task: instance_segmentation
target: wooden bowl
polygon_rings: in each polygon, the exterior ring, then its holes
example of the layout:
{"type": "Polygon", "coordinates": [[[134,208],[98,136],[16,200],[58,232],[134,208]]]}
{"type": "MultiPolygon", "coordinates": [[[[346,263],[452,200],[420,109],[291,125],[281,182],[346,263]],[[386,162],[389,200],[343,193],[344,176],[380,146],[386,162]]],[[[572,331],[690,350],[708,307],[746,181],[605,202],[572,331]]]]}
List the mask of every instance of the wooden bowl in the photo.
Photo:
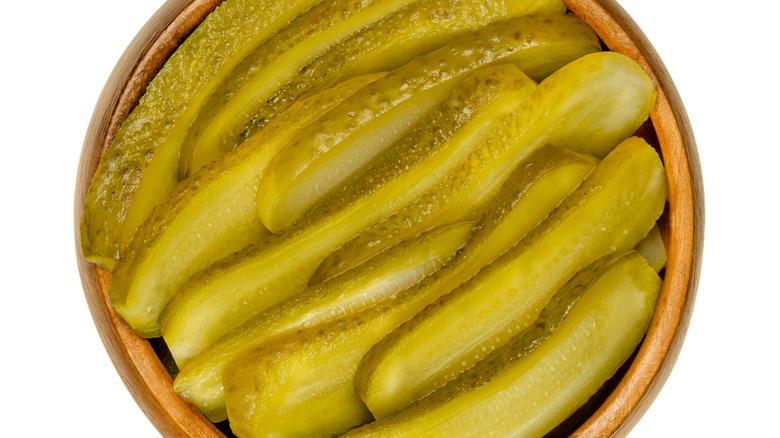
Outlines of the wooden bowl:
{"type": "MultiPolygon", "coordinates": [[[[636,61],[655,82],[658,98],[650,120],[639,133],[660,150],[666,169],[669,186],[669,206],[661,221],[669,252],[664,283],[656,312],[645,340],[618,374],[582,409],[557,430],[558,434],[592,438],[625,436],[650,405],[666,380],[679,353],[692,311],[700,268],[703,239],[704,215],[701,171],[692,130],[680,98],[661,60],[637,25],[614,0],[565,0],[570,10],[591,26],[610,50],[626,55],[636,61]]],[[[172,390],[172,379],[161,362],[151,342],[141,338],[120,318],[108,301],[107,290],[110,274],[85,260],[80,247],[79,227],[88,186],[99,161],[118,128],[140,98],[149,82],[180,43],[222,0],[168,0],[140,31],[119,60],[100,96],[88,129],[80,160],[75,197],[75,225],[78,265],[88,305],[103,342],[119,374],[140,407],[164,437],[225,437],[222,432],[172,390]]]]}

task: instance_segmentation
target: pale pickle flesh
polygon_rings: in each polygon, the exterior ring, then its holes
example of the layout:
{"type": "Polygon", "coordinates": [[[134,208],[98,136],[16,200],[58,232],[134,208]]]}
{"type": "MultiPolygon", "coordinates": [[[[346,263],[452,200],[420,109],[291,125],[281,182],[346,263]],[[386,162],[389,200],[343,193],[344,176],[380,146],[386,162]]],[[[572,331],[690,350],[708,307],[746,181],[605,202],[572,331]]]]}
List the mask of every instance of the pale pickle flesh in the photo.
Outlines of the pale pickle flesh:
{"type": "Polygon", "coordinates": [[[662,281],[636,252],[603,258],[578,274],[558,293],[533,326],[512,338],[507,344],[493,352],[455,380],[399,413],[351,432],[346,437],[430,437],[453,436],[462,437],[509,436],[521,438],[541,438],[568,417],[591,397],[618,369],[630,356],[640,342],[651,320],[662,281]]]}
{"type": "Polygon", "coordinates": [[[491,204],[490,214],[486,213],[477,225],[466,245],[443,267],[418,284],[398,294],[390,300],[351,316],[295,333],[266,344],[238,359],[225,371],[224,380],[229,417],[234,431],[247,436],[273,434],[284,436],[332,435],[370,420],[370,415],[361,401],[356,397],[353,383],[360,358],[374,343],[460,281],[468,277],[510,247],[559,203],[593,167],[592,159],[550,146],[535,153],[527,161],[526,172],[517,172],[491,204]],[[264,385],[252,385],[252,381],[263,381],[264,385]],[[324,408],[329,415],[318,415],[324,408]]]}
{"type": "MultiPolygon", "coordinates": [[[[237,138],[254,114],[253,109],[265,102],[284,84],[293,78],[299,70],[312,60],[347,38],[410,4],[415,0],[330,0],[316,4],[271,38],[270,42],[254,50],[268,52],[267,54],[257,53],[250,55],[265,58],[263,63],[253,70],[251,75],[230,85],[239,89],[232,90],[221,87],[200,113],[187,135],[187,143],[179,159],[180,177],[184,176],[231,150],[235,143],[227,145],[223,138],[237,138]]],[[[232,74],[227,80],[233,79],[232,74]]]]}
{"type": "Polygon", "coordinates": [[[96,170],[87,195],[81,229],[84,254],[90,260],[103,265],[107,259],[119,259],[121,250],[128,244],[137,228],[146,218],[154,206],[163,201],[176,185],[178,179],[176,170],[179,144],[167,140],[186,133],[193,114],[187,110],[191,107],[197,110],[208,95],[246,54],[315,2],[311,0],[258,1],[254,0],[227,0],[205,19],[170,57],[148,86],[144,95],[117,132],[96,170]]]}
{"type": "Polygon", "coordinates": [[[501,62],[512,62],[531,78],[544,77],[574,59],[600,49],[596,35],[578,18],[564,15],[551,16],[524,16],[493,24],[435,51],[418,58],[357,93],[321,120],[304,130],[274,158],[267,176],[260,184],[257,203],[264,225],[275,232],[289,225],[366,163],[407,132],[424,113],[450,92],[460,78],[481,66],[501,62]]]}
{"type": "Polygon", "coordinates": [[[312,282],[320,281],[358,262],[398,236],[404,236],[429,220],[435,221],[437,217],[458,216],[478,205],[490,191],[484,188],[500,186],[517,163],[541,144],[552,143],[581,152],[604,154],[635,131],[647,118],[655,100],[655,91],[651,81],[638,66],[626,57],[612,53],[600,53],[585,56],[561,69],[540,84],[528,99],[495,130],[464,164],[436,187],[391,217],[376,223],[353,238],[323,261],[312,282]]]}
{"type": "Polygon", "coordinates": [[[563,13],[566,9],[561,0],[499,0],[487,2],[480,0],[420,0],[412,4],[337,45],[300,69],[299,73],[281,88],[267,101],[251,100],[258,105],[246,107],[243,111],[250,116],[241,127],[242,131],[220,136],[218,141],[212,145],[204,144],[208,149],[228,150],[246,139],[279,114],[299,97],[353,76],[384,70],[391,70],[407,63],[416,57],[430,52],[451,42],[464,34],[494,22],[521,15],[563,13]]]}
{"type": "Polygon", "coordinates": [[[378,419],[398,411],[443,385],[484,357],[492,349],[500,347],[513,335],[529,326],[557,290],[578,271],[604,255],[631,249],[646,235],[662,212],[666,198],[666,181],[663,167],[655,150],[641,139],[632,137],[619,145],[606,157],[571,195],[532,232],[497,261],[451,293],[444,296],[377,344],[363,360],[357,383],[362,398],[378,419]]]}
{"type": "Polygon", "coordinates": [[[166,304],[191,276],[218,260],[235,252],[267,235],[268,231],[263,227],[254,204],[258,181],[270,159],[295,130],[304,127],[360,88],[380,77],[383,72],[359,77],[300,101],[238,149],[180,183],[167,199],[139,229],[113,274],[109,289],[111,302],[120,314],[142,337],[159,337],[158,319],[166,304]]]}
{"type": "Polygon", "coordinates": [[[377,303],[419,281],[442,265],[468,238],[474,224],[468,221],[436,228],[414,240],[400,243],[372,260],[329,281],[307,289],[303,292],[272,307],[224,337],[195,358],[181,369],[174,382],[174,389],[192,403],[212,421],[221,421],[227,418],[222,383],[223,372],[228,363],[242,354],[281,334],[312,326],[354,313],[377,303]]]}
{"type": "Polygon", "coordinates": [[[379,157],[361,174],[305,217],[299,224],[225,259],[191,279],[166,308],[161,320],[163,336],[177,361],[189,360],[222,336],[272,305],[302,291],[315,268],[327,254],[365,226],[391,213],[432,186],[452,169],[486,134],[480,123],[483,119],[481,109],[499,96],[519,90],[531,91],[534,83],[513,66],[501,65],[480,70],[470,77],[411,133],[379,157]]]}
{"type": "Polygon", "coordinates": [[[660,272],[666,265],[667,259],[667,253],[664,241],[662,235],[658,226],[656,225],[643,240],[638,243],[635,249],[646,259],[648,263],[656,272],[660,272]]]}

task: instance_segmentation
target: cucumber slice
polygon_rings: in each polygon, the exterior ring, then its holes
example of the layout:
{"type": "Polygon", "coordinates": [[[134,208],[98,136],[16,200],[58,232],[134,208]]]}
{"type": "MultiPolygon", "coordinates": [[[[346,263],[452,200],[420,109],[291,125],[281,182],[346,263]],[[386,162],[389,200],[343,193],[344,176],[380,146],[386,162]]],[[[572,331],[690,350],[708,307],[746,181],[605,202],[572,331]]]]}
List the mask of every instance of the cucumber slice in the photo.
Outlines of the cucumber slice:
{"type": "Polygon", "coordinates": [[[493,352],[455,380],[399,413],[351,432],[345,437],[416,437],[451,436],[465,437],[506,436],[528,438],[543,437],[589,399],[618,369],[629,357],[641,340],[651,320],[662,282],[636,251],[602,259],[578,274],[556,295],[533,326],[512,338],[506,345],[493,352]]]}
{"type": "Polygon", "coordinates": [[[514,66],[502,65],[481,70],[461,83],[461,87],[408,136],[376,160],[374,165],[311,213],[297,225],[227,258],[193,278],[174,298],[165,310],[161,322],[163,336],[177,361],[186,362],[222,336],[267,308],[305,289],[312,272],[327,254],[369,224],[391,213],[436,183],[479,143],[480,138],[486,136],[483,112],[497,97],[533,88],[533,83],[514,66]]]}
{"type": "Polygon", "coordinates": [[[278,82],[260,87],[248,86],[241,90],[241,98],[228,106],[224,105],[219,95],[215,93],[201,124],[195,131],[209,130],[209,134],[199,141],[197,147],[207,157],[226,151],[243,141],[279,114],[300,96],[357,75],[396,68],[407,63],[416,57],[432,51],[449,43],[466,33],[500,20],[527,14],[563,13],[566,8],[560,0],[497,0],[486,3],[480,0],[421,0],[413,3],[332,48],[300,69],[298,74],[287,82],[278,82]],[[270,99],[266,94],[271,88],[275,93],[270,99]]]}
{"type": "Polygon", "coordinates": [[[310,123],[360,88],[383,75],[376,73],[355,78],[340,85],[298,102],[266,128],[229,155],[196,173],[193,177],[180,183],[167,199],[140,228],[125,252],[113,275],[109,288],[111,302],[120,314],[142,337],[160,336],[158,320],[165,305],[193,274],[269,234],[261,222],[254,205],[257,183],[270,159],[294,132],[310,123]]]}
{"type": "Polygon", "coordinates": [[[88,191],[82,223],[82,238],[84,253],[89,260],[99,263],[110,258],[118,259],[123,248],[128,244],[139,225],[147,218],[153,207],[163,201],[178,182],[176,167],[180,143],[167,140],[185,133],[194,114],[211,92],[248,53],[313,4],[316,0],[282,0],[278,1],[228,0],[223,3],[203,21],[172,55],[150,83],[145,94],[117,132],[101,161],[88,191]]]}
{"type": "Polygon", "coordinates": [[[634,137],[623,142],[605,158],[572,194],[531,233],[498,260],[450,294],[446,295],[377,344],[364,358],[356,383],[362,398],[376,418],[382,418],[400,410],[445,384],[532,323],[557,290],[578,271],[604,255],[633,248],[648,232],[662,212],[666,198],[666,181],[663,167],[656,151],[641,139],[634,137]]]}
{"type": "MultiPolygon", "coordinates": [[[[526,16],[495,23],[397,69],[354,95],[316,123],[304,130],[274,158],[268,175],[260,183],[257,202],[263,222],[273,233],[288,226],[365,164],[408,132],[420,118],[457,86],[460,79],[481,66],[501,62],[512,62],[531,77],[543,77],[572,60],[599,49],[595,35],[582,21],[573,16],[560,15],[556,16],[526,16]]],[[[508,104],[497,104],[499,117],[512,109],[516,98],[507,95],[508,104]]]]}
{"type": "Polygon", "coordinates": [[[227,418],[222,381],[223,370],[233,359],[279,335],[339,318],[371,306],[416,283],[437,269],[463,245],[470,234],[474,224],[466,221],[432,230],[412,241],[402,242],[356,268],[315,287],[311,287],[299,294],[272,307],[221,339],[182,368],[174,383],[174,389],[192,403],[212,421],[221,421],[227,418]]]}
{"type": "Polygon", "coordinates": [[[223,141],[223,137],[239,133],[254,114],[251,109],[266,101],[284,84],[294,77],[303,66],[342,41],[414,2],[416,0],[331,0],[318,3],[302,14],[249,55],[223,82],[201,109],[185,138],[179,139],[184,143],[179,159],[179,176],[182,180],[187,175],[231,150],[236,144],[223,141]]]}
{"type": "Polygon", "coordinates": [[[465,246],[440,269],[418,284],[371,308],[345,318],[298,332],[265,344],[229,365],[223,377],[229,418],[235,431],[249,435],[328,436],[358,425],[371,418],[365,407],[356,395],[353,383],[361,356],[392,329],[411,317],[421,309],[507,249],[557,205],[593,166],[591,159],[549,146],[532,155],[492,203],[491,214],[484,215],[465,246]],[[261,380],[263,385],[252,385],[261,380]]]}

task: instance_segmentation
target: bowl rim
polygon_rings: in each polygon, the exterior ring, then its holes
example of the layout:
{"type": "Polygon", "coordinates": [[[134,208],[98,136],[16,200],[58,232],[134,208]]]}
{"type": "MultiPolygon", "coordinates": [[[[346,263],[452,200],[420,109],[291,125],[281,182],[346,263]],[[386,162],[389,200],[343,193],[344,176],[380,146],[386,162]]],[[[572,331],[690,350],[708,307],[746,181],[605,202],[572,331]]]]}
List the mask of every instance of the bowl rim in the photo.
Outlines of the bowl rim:
{"type": "MultiPolygon", "coordinates": [[[[608,49],[629,56],[642,67],[656,86],[658,97],[650,117],[665,164],[669,189],[668,230],[669,251],[665,279],[655,314],[645,339],[623,377],[596,411],[575,430],[572,438],[625,437],[648,408],[667,379],[679,354],[692,314],[701,266],[704,234],[704,199],[701,169],[692,128],[677,90],[661,59],[639,27],[615,0],[563,0],[567,7],[594,29],[608,49]]],[[[174,392],[171,378],[148,340],[140,338],[113,309],[106,294],[111,273],[85,260],[81,249],[80,225],[87,190],[98,163],[117,130],[143,94],[147,85],[177,47],[207,15],[224,0],[167,0],[138,33],[118,61],[99,98],[88,127],[79,163],[74,202],[76,257],[85,297],[100,337],[117,371],[140,408],[163,436],[225,437],[222,433],[195,408],[174,392]]]]}

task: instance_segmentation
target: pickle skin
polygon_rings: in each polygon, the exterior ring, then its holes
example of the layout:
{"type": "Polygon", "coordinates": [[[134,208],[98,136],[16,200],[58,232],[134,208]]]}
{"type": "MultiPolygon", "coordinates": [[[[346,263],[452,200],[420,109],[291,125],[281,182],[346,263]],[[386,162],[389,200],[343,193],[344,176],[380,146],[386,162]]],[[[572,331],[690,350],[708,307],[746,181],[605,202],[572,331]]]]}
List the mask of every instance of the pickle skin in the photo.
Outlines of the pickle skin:
{"type": "Polygon", "coordinates": [[[126,250],[112,277],[109,287],[109,296],[113,305],[124,319],[143,337],[155,337],[160,335],[158,320],[166,304],[191,276],[218,260],[260,240],[268,231],[263,227],[254,205],[257,183],[270,159],[296,127],[302,127],[363,86],[384,74],[377,73],[356,78],[298,102],[265,129],[232,153],[215,163],[202,169],[191,178],[180,183],[164,203],[154,210],[151,217],[142,225],[126,250]]]}
{"type": "Polygon", "coordinates": [[[314,4],[314,0],[284,0],[280,1],[228,0],[217,7],[179,47],[149,84],[143,97],[120,127],[100,162],[88,190],[82,222],[82,245],[84,254],[91,260],[99,262],[107,258],[119,259],[121,250],[130,240],[136,229],[153,209],[176,185],[176,161],[178,150],[164,145],[189,107],[213,89],[227,73],[246,54],[303,10],[314,4]],[[137,194],[142,184],[154,187],[145,194],[148,199],[136,200],[137,194]],[[149,166],[164,158],[169,160],[155,165],[156,174],[150,174],[149,166]]]}
{"type": "Polygon", "coordinates": [[[457,84],[458,79],[479,67],[501,62],[514,63],[531,78],[543,78],[572,60],[600,50],[598,40],[592,30],[576,17],[564,15],[550,16],[524,16],[492,24],[429,54],[419,57],[357,93],[315,124],[303,131],[273,159],[268,176],[260,184],[257,203],[263,223],[273,232],[284,229],[362,166],[400,137],[430,107],[457,84]]]}
{"type": "Polygon", "coordinates": [[[594,165],[592,159],[554,147],[546,147],[529,157],[526,166],[515,174],[491,205],[490,214],[485,214],[472,232],[467,244],[441,268],[418,284],[371,308],[327,324],[306,329],[261,346],[230,364],[224,375],[227,409],[235,432],[242,436],[277,434],[281,436],[329,436],[360,424],[371,419],[362,402],[355,396],[354,377],[361,357],[376,342],[437,297],[450,290],[452,282],[471,275],[479,268],[507,249],[557,205],[577,184],[594,165]],[[325,406],[337,416],[305,418],[306,413],[317,413],[325,406]],[[307,428],[293,430],[294,426],[307,428]]]}
{"type": "Polygon", "coordinates": [[[180,178],[217,158],[232,149],[236,142],[229,141],[238,137],[246,124],[255,113],[251,110],[261,102],[265,102],[284,84],[294,77],[303,66],[343,40],[413,2],[415,0],[331,0],[318,3],[299,16],[250,55],[250,59],[245,59],[242,64],[255,64],[255,68],[241,64],[215,92],[187,134],[179,161],[180,178]],[[242,75],[247,69],[249,74],[242,75]]]}
{"type": "Polygon", "coordinates": [[[618,369],[630,356],[640,342],[650,323],[661,286],[660,278],[635,251],[604,257],[579,273],[559,291],[533,326],[518,335],[454,380],[401,412],[348,433],[345,437],[415,437],[442,436],[477,437],[489,435],[529,438],[541,438],[586,402],[618,369]]]}
{"type": "Polygon", "coordinates": [[[666,181],[663,166],[655,150],[639,138],[633,137],[622,143],[606,157],[571,195],[532,232],[499,259],[451,293],[441,298],[373,347],[363,360],[356,385],[361,391],[361,397],[378,419],[400,410],[441,386],[484,357],[489,350],[503,345],[510,336],[531,324],[549,299],[572,275],[598,258],[613,252],[631,249],[646,235],[662,212],[666,198],[666,181]]]}
{"type": "Polygon", "coordinates": [[[213,422],[223,421],[227,418],[222,381],[223,370],[233,359],[279,335],[339,318],[371,306],[418,281],[440,267],[470,236],[474,223],[462,222],[441,227],[430,231],[414,240],[400,243],[362,265],[316,287],[311,287],[302,293],[271,307],[257,317],[225,336],[182,368],[174,381],[174,389],[193,404],[213,422]]]}
{"type": "Polygon", "coordinates": [[[224,136],[220,147],[224,149],[239,144],[279,114],[300,96],[354,76],[382,70],[392,70],[407,63],[416,57],[440,48],[468,32],[476,30],[496,21],[527,14],[549,14],[565,12],[566,8],[561,0],[501,0],[486,2],[479,0],[421,0],[408,6],[341,43],[303,67],[298,75],[281,87],[277,93],[260,106],[246,112],[254,115],[247,123],[239,137],[224,136]]]}
{"type": "Polygon", "coordinates": [[[605,52],[585,56],[560,69],[543,82],[515,112],[506,119],[463,166],[440,185],[391,217],[376,223],[350,240],[323,261],[316,273],[313,282],[320,281],[358,262],[394,239],[414,232],[415,221],[435,221],[437,217],[458,217],[481,202],[487,187],[499,187],[517,163],[542,144],[550,143],[588,154],[595,153],[601,156],[630,135],[646,120],[654,104],[656,93],[649,77],[632,61],[622,55],[605,52]],[[481,163],[474,167],[468,161],[481,163]]]}
{"type": "Polygon", "coordinates": [[[161,318],[162,334],[177,361],[186,362],[221,337],[272,305],[304,290],[312,273],[324,257],[365,226],[391,213],[432,186],[468,154],[482,136],[487,135],[481,122],[481,108],[507,93],[530,93],[535,84],[513,65],[499,65],[485,68],[465,79],[457,90],[406,137],[381,156],[359,176],[302,219],[298,224],[224,259],[193,277],[169,303],[161,318]]]}

